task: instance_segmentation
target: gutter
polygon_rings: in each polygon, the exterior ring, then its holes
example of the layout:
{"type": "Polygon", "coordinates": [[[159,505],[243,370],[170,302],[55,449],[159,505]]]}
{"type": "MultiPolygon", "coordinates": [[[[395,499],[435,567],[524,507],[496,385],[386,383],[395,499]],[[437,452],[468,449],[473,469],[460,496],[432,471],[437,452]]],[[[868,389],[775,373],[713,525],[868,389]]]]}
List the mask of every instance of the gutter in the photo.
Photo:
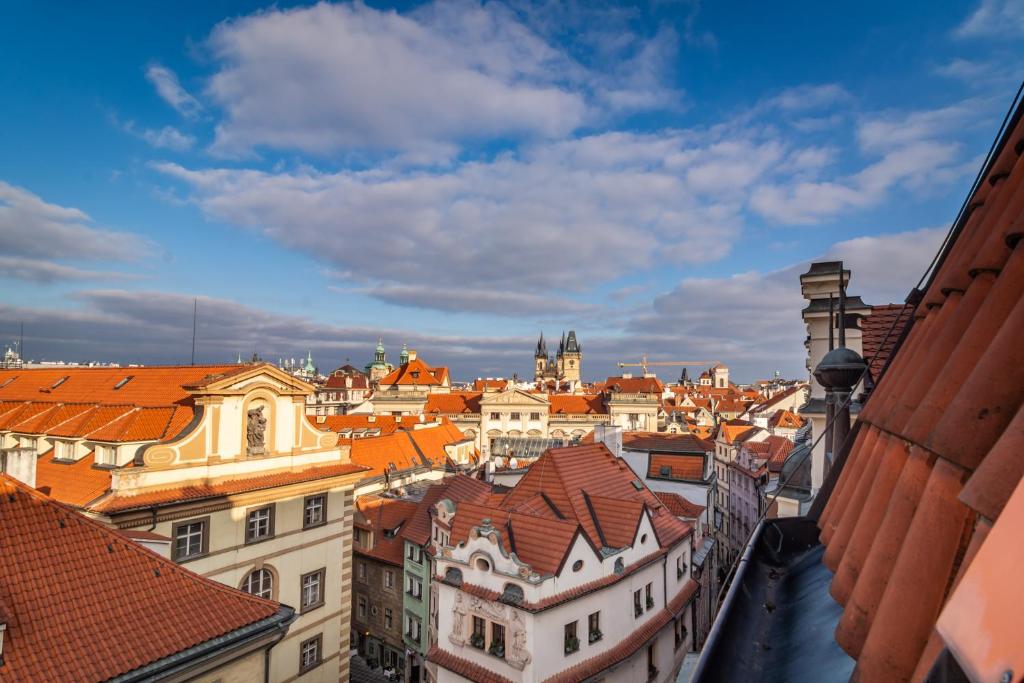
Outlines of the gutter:
{"type": "Polygon", "coordinates": [[[269,652],[272,646],[281,640],[297,617],[294,609],[282,604],[274,615],[212,639],[110,679],[109,683],[125,683],[158,680],[182,674],[189,669],[214,660],[229,650],[237,650],[263,638],[271,637],[272,641],[266,648],[265,660],[269,663],[269,652]]]}
{"type": "Polygon", "coordinates": [[[763,518],[758,524],[748,543],[732,577],[732,582],[727,593],[718,610],[714,621],[702,648],[699,659],[691,677],[691,683],[699,683],[705,675],[705,671],[710,655],[717,647],[724,647],[726,642],[719,643],[724,637],[722,633],[724,619],[741,590],[741,585],[752,559],[754,549],[758,542],[765,526],[765,522],[763,518]]]}

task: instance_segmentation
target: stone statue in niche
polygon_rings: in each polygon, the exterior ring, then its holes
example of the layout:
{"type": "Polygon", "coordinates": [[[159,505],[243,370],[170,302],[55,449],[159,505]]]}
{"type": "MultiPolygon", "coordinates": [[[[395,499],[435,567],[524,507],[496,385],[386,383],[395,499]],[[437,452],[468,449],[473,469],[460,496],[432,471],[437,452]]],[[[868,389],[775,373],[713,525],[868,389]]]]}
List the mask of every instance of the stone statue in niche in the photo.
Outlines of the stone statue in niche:
{"type": "Polygon", "coordinates": [[[523,618],[517,610],[512,610],[511,637],[511,644],[508,659],[509,664],[519,670],[523,670],[527,664],[531,662],[531,655],[526,649],[527,635],[523,618]]]}
{"type": "Polygon", "coordinates": [[[455,604],[453,608],[453,626],[452,631],[449,635],[449,639],[453,644],[462,645],[465,643],[464,629],[464,619],[466,615],[466,610],[461,591],[455,594],[455,604]]]}
{"type": "Polygon", "coordinates": [[[247,455],[262,455],[266,453],[265,440],[265,436],[267,421],[263,414],[264,406],[248,410],[247,415],[247,455]]]}

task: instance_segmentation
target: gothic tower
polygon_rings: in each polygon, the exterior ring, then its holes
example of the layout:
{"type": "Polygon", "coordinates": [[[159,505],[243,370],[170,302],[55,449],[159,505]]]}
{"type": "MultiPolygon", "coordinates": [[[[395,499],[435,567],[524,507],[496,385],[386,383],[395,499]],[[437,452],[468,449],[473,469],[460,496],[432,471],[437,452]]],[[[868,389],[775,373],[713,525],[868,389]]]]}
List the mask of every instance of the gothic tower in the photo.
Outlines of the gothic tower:
{"type": "Polygon", "coordinates": [[[535,376],[534,381],[539,382],[543,380],[547,367],[548,357],[545,340],[541,332],[537,345],[535,353],[535,376]]]}
{"type": "Polygon", "coordinates": [[[581,377],[582,353],[582,347],[577,340],[575,330],[570,330],[560,350],[559,364],[561,369],[560,376],[568,381],[580,381],[581,377]]]}

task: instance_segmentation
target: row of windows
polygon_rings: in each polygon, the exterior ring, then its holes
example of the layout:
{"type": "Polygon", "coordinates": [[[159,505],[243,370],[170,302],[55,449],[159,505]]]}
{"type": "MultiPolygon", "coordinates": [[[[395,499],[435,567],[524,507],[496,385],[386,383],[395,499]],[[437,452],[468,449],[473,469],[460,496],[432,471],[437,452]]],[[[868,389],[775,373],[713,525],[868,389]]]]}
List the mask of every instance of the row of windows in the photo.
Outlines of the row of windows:
{"type": "MultiPolygon", "coordinates": [[[[300,575],[300,613],[315,609],[324,605],[325,600],[326,568],[322,568],[315,571],[300,575]]],[[[269,568],[260,568],[249,573],[242,585],[241,589],[254,595],[268,599],[275,599],[274,590],[274,574],[269,568]]]]}
{"type": "Polygon", "coordinates": [[[634,593],[633,598],[634,615],[637,617],[641,616],[645,611],[653,608],[655,604],[653,593],[653,583],[648,583],[644,589],[637,589],[634,593]]]}
{"type": "MultiPolygon", "coordinates": [[[[172,531],[173,541],[172,555],[174,560],[180,562],[204,556],[209,552],[210,517],[182,522],[175,524],[172,531]]],[[[249,544],[273,538],[276,512],[276,503],[247,511],[245,525],[245,542],[249,544]]],[[[305,497],[303,504],[302,529],[308,529],[324,525],[327,521],[327,497],[325,493],[305,497]]]]}
{"type": "MultiPolygon", "coordinates": [[[[579,650],[580,644],[580,640],[578,632],[578,622],[574,621],[564,626],[564,654],[569,655],[579,650]]],[[[588,628],[587,632],[588,644],[592,644],[601,640],[603,636],[600,625],[600,611],[588,614],[588,628]]]]}
{"type": "MultiPolygon", "coordinates": [[[[372,606],[368,612],[368,600],[363,596],[357,596],[357,618],[361,621],[366,622],[368,618],[368,613],[372,613],[375,617],[378,612],[376,606],[372,606]]],[[[383,608],[383,624],[386,629],[391,629],[393,625],[393,610],[390,608],[383,608]]]]}
{"type": "MultiPolygon", "coordinates": [[[[541,421],[541,412],[529,412],[529,421],[541,421]]],[[[508,419],[510,420],[517,421],[522,419],[522,413],[518,412],[510,412],[508,419]]],[[[497,412],[489,412],[490,420],[495,421],[499,421],[501,418],[501,413],[497,412]]]]}

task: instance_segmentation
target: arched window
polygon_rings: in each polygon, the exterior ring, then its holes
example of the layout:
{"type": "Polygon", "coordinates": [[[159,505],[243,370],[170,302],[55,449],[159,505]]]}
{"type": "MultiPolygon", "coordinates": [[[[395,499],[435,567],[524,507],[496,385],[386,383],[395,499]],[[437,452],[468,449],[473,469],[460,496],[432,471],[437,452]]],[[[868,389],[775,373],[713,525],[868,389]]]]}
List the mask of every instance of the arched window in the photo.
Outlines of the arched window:
{"type": "Polygon", "coordinates": [[[254,595],[272,600],[273,590],[273,576],[270,570],[265,568],[261,568],[253,571],[247,577],[242,586],[242,590],[254,595]]]}
{"type": "Polygon", "coordinates": [[[503,602],[511,604],[521,604],[525,598],[524,592],[521,586],[511,583],[506,583],[504,587],[503,592],[499,599],[503,602]]]}
{"type": "Polygon", "coordinates": [[[454,567],[450,567],[446,570],[445,577],[445,581],[455,586],[462,586],[462,571],[454,567]]]}
{"type": "Polygon", "coordinates": [[[614,565],[614,572],[617,574],[622,574],[624,571],[624,562],[622,558],[618,558],[614,565]]]}

